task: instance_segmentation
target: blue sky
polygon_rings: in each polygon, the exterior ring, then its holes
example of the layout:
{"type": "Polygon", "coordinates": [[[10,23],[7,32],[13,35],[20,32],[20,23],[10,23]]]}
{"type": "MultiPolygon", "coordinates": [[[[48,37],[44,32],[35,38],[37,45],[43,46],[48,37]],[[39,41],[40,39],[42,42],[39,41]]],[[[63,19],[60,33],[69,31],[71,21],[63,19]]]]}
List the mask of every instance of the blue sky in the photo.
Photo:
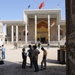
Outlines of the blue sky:
{"type": "Polygon", "coordinates": [[[57,9],[61,9],[61,19],[65,19],[65,0],[0,0],[0,19],[3,20],[23,20],[23,11],[27,9],[28,9],[28,5],[31,5],[29,9],[38,9],[39,4],[44,1],[45,5],[42,9],[57,9]],[[58,4],[58,8],[57,7],[58,4]]]}

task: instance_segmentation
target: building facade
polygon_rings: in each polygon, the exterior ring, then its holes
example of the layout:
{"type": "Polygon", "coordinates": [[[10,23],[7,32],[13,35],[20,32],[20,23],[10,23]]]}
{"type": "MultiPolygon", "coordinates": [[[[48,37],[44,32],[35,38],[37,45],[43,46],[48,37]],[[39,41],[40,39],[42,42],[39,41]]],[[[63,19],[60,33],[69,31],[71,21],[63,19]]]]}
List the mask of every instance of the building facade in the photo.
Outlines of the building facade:
{"type": "Polygon", "coordinates": [[[39,41],[42,43],[49,43],[49,44],[54,42],[56,41],[59,45],[60,41],[65,41],[66,38],[65,37],[66,29],[65,20],[61,20],[61,10],[55,9],[57,10],[51,10],[50,9],[48,10],[41,9],[41,10],[36,9],[38,10],[25,10],[24,13],[24,20],[16,21],[17,20],[9,21],[11,20],[7,21],[0,21],[4,24],[6,24],[7,28],[6,26],[7,36],[7,41],[9,41],[13,43],[16,42],[31,43],[29,42],[34,43],[35,43],[39,41]]]}
{"type": "Polygon", "coordinates": [[[1,47],[4,42],[5,37],[3,31],[3,25],[0,21],[0,45],[1,47]]]}

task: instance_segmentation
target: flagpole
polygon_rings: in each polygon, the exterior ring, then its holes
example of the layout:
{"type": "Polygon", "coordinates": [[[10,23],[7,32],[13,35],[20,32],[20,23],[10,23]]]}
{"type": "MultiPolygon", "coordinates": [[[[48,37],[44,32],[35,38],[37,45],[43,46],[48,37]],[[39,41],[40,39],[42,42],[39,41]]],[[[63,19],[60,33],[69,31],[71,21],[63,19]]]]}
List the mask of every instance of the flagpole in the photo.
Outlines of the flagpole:
{"type": "Polygon", "coordinates": [[[59,6],[59,4],[57,4],[57,9],[59,6]]]}

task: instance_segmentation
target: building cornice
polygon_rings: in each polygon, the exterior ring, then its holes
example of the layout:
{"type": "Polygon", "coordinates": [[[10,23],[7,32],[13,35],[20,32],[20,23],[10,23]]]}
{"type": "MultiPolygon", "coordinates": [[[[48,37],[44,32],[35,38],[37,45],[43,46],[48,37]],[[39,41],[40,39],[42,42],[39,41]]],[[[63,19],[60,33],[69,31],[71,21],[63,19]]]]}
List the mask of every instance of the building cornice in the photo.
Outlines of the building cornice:
{"type": "Polygon", "coordinates": [[[60,25],[66,25],[66,20],[61,20],[60,23],[60,25]]]}
{"type": "Polygon", "coordinates": [[[6,24],[11,24],[9,23],[14,24],[14,23],[17,24],[19,23],[20,24],[24,24],[26,23],[22,20],[0,20],[0,22],[6,24]]]}
{"type": "Polygon", "coordinates": [[[40,13],[45,14],[56,13],[60,13],[62,11],[59,9],[33,9],[31,10],[24,10],[24,13],[27,14],[42,14],[40,13]]]}

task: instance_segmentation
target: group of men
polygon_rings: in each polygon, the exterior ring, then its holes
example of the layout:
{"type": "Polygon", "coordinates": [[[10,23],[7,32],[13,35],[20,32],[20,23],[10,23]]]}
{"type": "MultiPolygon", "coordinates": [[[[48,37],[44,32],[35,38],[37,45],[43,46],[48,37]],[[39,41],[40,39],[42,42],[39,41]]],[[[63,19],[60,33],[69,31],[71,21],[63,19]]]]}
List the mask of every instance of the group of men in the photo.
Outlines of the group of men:
{"type": "MultiPolygon", "coordinates": [[[[29,48],[27,52],[28,52],[28,55],[30,59],[30,66],[28,67],[33,68],[33,66],[35,70],[34,71],[34,72],[38,72],[39,71],[38,60],[38,56],[40,53],[40,51],[38,50],[36,45],[31,46],[30,44],[29,47],[29,48]]],[[[41,69],[40,70],[46,69],[46,62],[47,52],[44,48],[43,46],[41,49],[43,51],[43,55],[41,63],[41,69]]],[[[22,56],[23,60],[22,64],[22,68],[26,68],[26,63],[27,55],[25,51],[25,48],[23,48],[22,51],[22,56]]]]}

